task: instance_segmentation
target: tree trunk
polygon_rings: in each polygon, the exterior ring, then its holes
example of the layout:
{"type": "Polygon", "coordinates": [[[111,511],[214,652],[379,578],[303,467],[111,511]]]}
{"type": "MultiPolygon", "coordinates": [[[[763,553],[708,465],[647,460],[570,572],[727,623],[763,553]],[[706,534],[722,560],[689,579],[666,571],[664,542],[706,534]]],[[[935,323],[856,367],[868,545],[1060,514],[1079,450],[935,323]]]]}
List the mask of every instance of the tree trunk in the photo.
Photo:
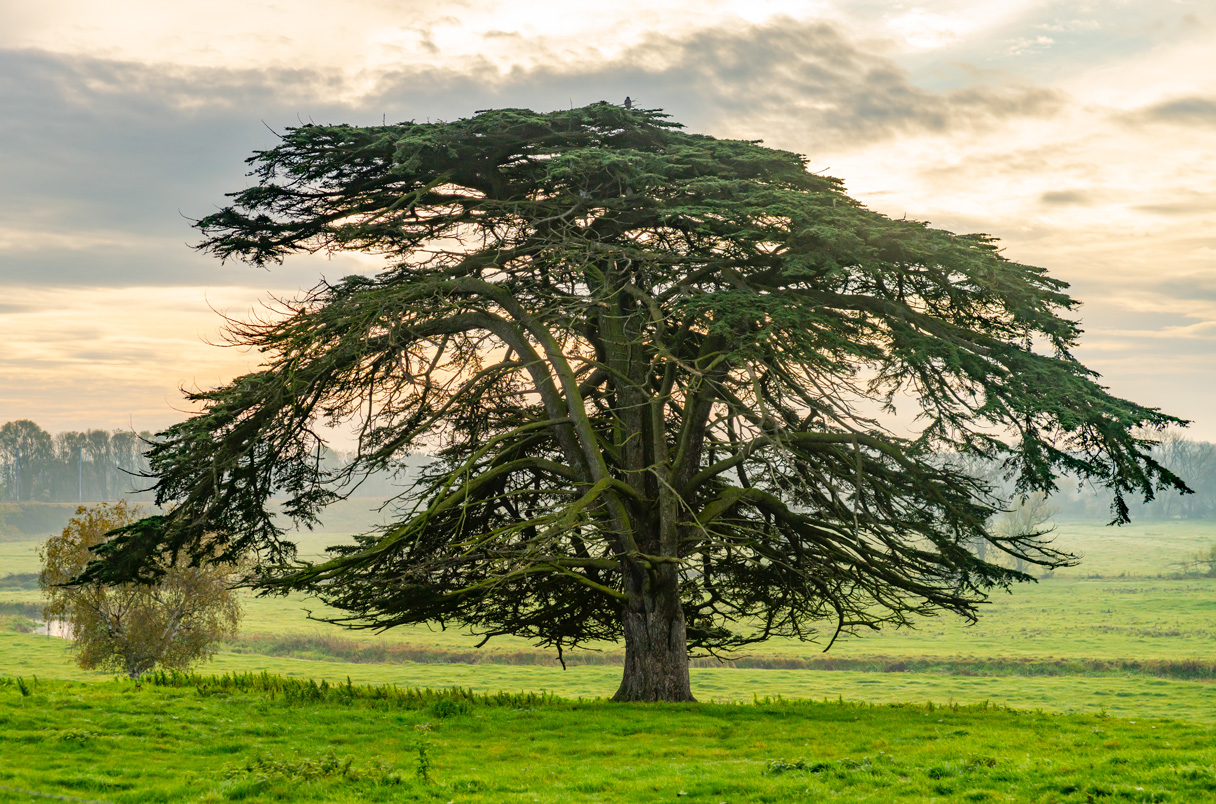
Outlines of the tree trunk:
{"type": "Polygon", "coordinates": [[[622,615],[623,630],[625,639],[625,662],[622,682],[613,700],[622,702],[695,701],[690,689],[689,668],[685,621],[678,591],[678,576],[674,566],[662,565],[655,571],[636,568],[626,574],[629,598],[622,615]]]}

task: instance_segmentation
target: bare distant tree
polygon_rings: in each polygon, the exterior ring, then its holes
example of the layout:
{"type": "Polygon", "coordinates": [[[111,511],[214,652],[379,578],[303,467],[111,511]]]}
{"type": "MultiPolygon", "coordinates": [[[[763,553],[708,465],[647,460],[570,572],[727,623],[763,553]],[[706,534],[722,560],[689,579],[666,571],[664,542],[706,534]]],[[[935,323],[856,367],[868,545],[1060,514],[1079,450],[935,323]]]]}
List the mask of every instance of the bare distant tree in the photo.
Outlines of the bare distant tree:
{"type": "MultiPolygon", "coordinates": [[[[1057,512],[1050,503],[1047,494],[1041,491],[1035,491],[1027,494],[1017,496],[1011,501],[1009,509],[995,517],[991,529],[1009,543],[1016,544],[1022,539],[1038,539],[1053,530],[1048,525],[1057,512]]],[[[1012,550],[1009,554],[1016,572],[1026,572],[1029,564],[1027,557],[1012,550]]]]}

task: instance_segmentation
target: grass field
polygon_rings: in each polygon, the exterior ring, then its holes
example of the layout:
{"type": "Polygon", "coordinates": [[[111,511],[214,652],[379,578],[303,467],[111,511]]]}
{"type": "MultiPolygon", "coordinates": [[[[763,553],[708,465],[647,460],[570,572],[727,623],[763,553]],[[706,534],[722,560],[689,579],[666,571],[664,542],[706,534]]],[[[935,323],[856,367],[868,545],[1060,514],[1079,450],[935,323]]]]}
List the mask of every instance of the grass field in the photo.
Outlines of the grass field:
{"type": "MultiPolygon", "coordinates": [[[[619,666],[581,663],[563,671],[550,656],[519,640],[498,640],[476,653],[469,634],[418,628],[353,633],[306,618],[305,607],[324,614],[320,603],[295,598],[248,599],[242,635],[199,670],[207,676],[268,672],[335,685],[316,700],[290,700],[267,689],[203,690],[213,682],[135,685],[78,669],[62,639],[3,631],[4,616],[35,612],[39,600],[27,577],[38,570],[35,541],[0,542],[0,677],[0,759],[0,802],[38,800],[22,790],[107,802],[182,801],[657,801],[753,802],[831,799],[845,801],[1216,801],[1216,579],[1172,579],[1178,561],[1216,541],[1215,525],[1170,522],[1114,530],[1078,522],[1059,527],[1060,544],[1088,555],[1082,566],[996,596],[976,626],[945,618],[926,620],[916,629],[841,640],[825,659],[814,645],[775,640],[749,654],[751,663],[801,663],[806,669],[694,667],[693,692],[708,705],[640,707],[605,704],[619,681],[619,666]],[[406,705],[337,694],[347,683],[517,693],[549,692],[561,699],[526,697],[488,703],[432,696],[406,705]],[[429,779],[418,777],[421,745],[429,779]],[[819,669],[828,660],[848,669],[819,669]]],[[[311,534],[302,540],[309,553],[340,537],[311,534]]],[[[612,661],[619,646],[603,646],[585,661],[612,661]]]]}
{"type": "MultiPolygon", "coordinates": [[[[1056,577],[1120,576],[1151,577],[1176,573],[1178,562],[1188,555],[1216,543],[1216,520],[1171,521],[1136,521],[1126,526],[1112,527],[1096,521],[1062,521],[1057,523],[1054,535],[1056,546],[1079,555],[1083,559],[1078,566],[1056,570],[1056,577]]],[[[371,525],[378,517],[366,511],[359,513],[357,501],[348,501],[335,523],[343,527],[316,532],[303,532],[294,536],[303,556],[317,556],[329,545],[348,541],[346,534],[371,525]]],[[[15,535],[8,541],[0,542],[0,574],[37,571],[36,551],[37,539],[15,535]]]]}
{"type": "MultiPolygon", "coordinates": [[[[915,630],[890,631],[837,642],[832,656],[1097,658],[1102,659],[1212,659],[1216,627],[1216,579],[1166,580],[1181,559],[1216,541],[1216,523],[1163,522],[1112,528],[1089,523],[1064,523],[1058,529],[1060,545],[1088,556],[1079,567],[1058,572],[1053,579],[1015,587],[1010,594],[996,593],[975,626],[949,616],[923,620],[915,630]]],[[[297,598],[249,599],[243,629],[246,634],[307,635],[341,635],[367,643],[424,645],[441,650],[468,651],[478,640],[454,630],[438,631],[421,627],[396,629],[381,635],[368,632],[350,633],[306,618],[306,608],[321,617],[328,611],[321,603],[297,598]]],[[[37,572],[36,542],[0,543],[0,575],[37,572]]],[[[795,641],[773,640],[752,651],[757,656],[815,656],[822,648],[795,641]]],[[[302,540],[302,552],[312,554],[341,536],[308,533],[302,540]]],[[[488,653],[531,649],[527,641],[500,638],[487,647],[488,653]]],[[[36,592],[6,589],[0,583],[0,602],[35,601],[36,592]]]]}
{"type": "MultiPolygon", "coordinates": [[[[826,659],[868,662],[867,669],[931,665],[932,673],[816,673],[824,659],[819,645],[776,639],[743,656],[753,665],[805,662],[812,670],[701,669],[696,675],[701,697],[737,700],[776,693],[801,697],[843,696],[873,701],[924,700],[973,702],[996,698],[985,693],[1000,686],[1003,703],[1062,711],[1099,706],[1100,690],[1084,694],[1097,680],[1071,685],[1060,662],[1075,660],[1161,662],[1197,661],[1216,669],[1216,579],[1169,580],[1179,560],[1216,540],[1216,523],[1157,522],[1115,529],[1088,523],[1065,523],[1057,529],[1060,545],[1088,556],[1079,568],[996,595],[976,625],[949,616],[923,620],[915,630],[892,631],[840,640],[826,659]],[[992,680],[992,675],[1032,678],[992,680]]],[[[500,639],[475,652],[475,638],[452,629],[398,628],[384,634],[352,632],[306,618],[305,608],[321,616],[326,610],[319,602],[293,598],[249,598],[241,638],[204,669],[211,671],[263,669],[328,678],[356,677],[371,682],[439,684],[457,683],[482,689],[561,689],[569,694],[603,695],[613,690],[617,671],[614,667],[559,669],[551,654],[536,651],[524,640],[500,639]],[[403,666],[366,664],[367,658],[408,646],[416,648],[417,659],[434,664],[408,668],[415,681],[402,681],[403,666]],[[361,654],[363,662],[332,661],[353,653],[361,654]],[[507,663],[540,665],[529,669],[502,666],[507,663]],[[343,651],[326,650],[326,643],[337,643],[343,651]],[[288,644],[292,639],[306,643],[301,649],[288,644]]],[[[1165,696],[1156,681],[1177,681],[1177,672],[1164,679],[1135,671],[1087,671],[1082,675],[1104,677],[1115,712],[1168,711],[1169,696],[1183,696],[1189,704],[1210,706],[1216,685],[1183,686],[1165,696]]],[[[37,602],[37,591],[2,583],[5,576],[34,573],[38,568],[35,541],[0,543],[0,605],[37,602]]],[[[49,658],[60,646],[54,642],[47,653],[29,654],[18,664],[15,645],[0,654],[0,673],[36,672],[41,661],[43,677],[72,678],[70,664],[49,658]]],[[[302,552],[313,554],[341,536],[308,533],[301,539],[302,552]]],[[[604,645],[605,654],[587,654],[586,661],[612,661],[620,646],[604,645]]]]}
{"type": "MultiPolygon", "coordinates": [[[[969,676],[934,673],[882,673],[849,671],[724,669],[692,669],[692,691],[701,701],[746,702],[757,696],[796,699],[839,699],[877,703],[990,704],[1063,713],[1105,713],[1120,717],[1174,717],[1204,723],[1216,723],[1216,684],[1136,675],[1076,676],[969,676]]],[[[620,681],[620,668],[609,666],[575,666],[563,671],[560,667],[531,666],[405,663],[399,664],[355,664],[225,652],[201,668],[205,673],[260,672],[264,670],[294,678],[405,686],[428,688],[463,687],[485,692],[548,691],[564,697],[611,697],[620,681]]],[[[43,636],[0,634],[0,673],[16,676],[96,681],[112,679],[112,674],[78,670],[61,640],[43,636]]]]}
{"type": "Polygon", "coordinates": [[[1137,802],[1197,802],[1216,798],[1216,727],[1173,720],[1135,721],[1091,715],[1055,716],[989,707],[870,706],[835,702],[768,702],[759,704],[638,706],[522,697],[470,702],[463,696],[404,696],[345,687],[291,689],[265,678],[242,689],[192,681],[174,685],[29,681],[0,680],[0,801],[33,801],[21,790],[111,802],[243,801],[318,802],[589,802],[984,801],[1088,802],[1103,799],[1137,802]]]}
{"type": "MultiPolygon", "coordinates": [[[[1061,579],[1016,588],[1012,594],[997,594],[975,626],[950,616],[923,620],[915,630],[891,631],[838,641],[832,649],[832,655],[947,656],[1034,656],[1038,657],[1153,658],[1211,657],[1216,631],[1216,579],[1169,581],[1153,579],[1061,579]]],[[[278,598],[249,600],[244,627],[246,633],[312,634],[330,627],[303,617],[303,605],[320,615],[325,609],[320,603],[278,598]]],[[[368,632],[356,632],[359,640],[425,644],[452,649],[469,649],[478,641],[453,630],[439,632],[420,627],[394,629],[380,637],[368,632]]],[[[806,656],[820,653],[822,646],[775,638],[751,652],[764,655],[806,656]]],[[[518,650],[529,646],[524,640],[497,639],[489,646],[495,650],[518,650]]]]}

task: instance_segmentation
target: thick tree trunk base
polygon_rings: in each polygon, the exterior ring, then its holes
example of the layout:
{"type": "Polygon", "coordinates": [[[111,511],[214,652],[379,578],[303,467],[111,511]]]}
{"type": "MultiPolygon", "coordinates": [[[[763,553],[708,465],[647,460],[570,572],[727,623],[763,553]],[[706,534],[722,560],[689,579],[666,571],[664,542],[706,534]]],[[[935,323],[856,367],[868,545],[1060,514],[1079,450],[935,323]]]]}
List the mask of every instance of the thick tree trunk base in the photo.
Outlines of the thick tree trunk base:
{"type": "Polygon", "coordinates": [[[627,607],[622,616],[626,648],[622,684],[612,700],[620,702],[695,702],[690,688],[689,667],[685,625],[682,609],[677,601],[664,601],[652,598],[627,607]]]}

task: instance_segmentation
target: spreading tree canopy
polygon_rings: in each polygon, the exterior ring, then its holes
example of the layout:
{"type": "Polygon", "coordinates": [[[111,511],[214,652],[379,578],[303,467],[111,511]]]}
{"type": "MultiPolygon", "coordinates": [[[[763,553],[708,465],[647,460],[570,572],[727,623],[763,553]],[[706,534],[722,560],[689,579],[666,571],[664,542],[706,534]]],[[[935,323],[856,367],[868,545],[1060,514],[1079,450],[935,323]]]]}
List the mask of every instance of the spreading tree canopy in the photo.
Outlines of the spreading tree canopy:
{"type": "Polygon", "coordinates": [[[249,159],[257,182],[199,223],[203,251],[264,267],[299,252],[357,251],[385,255],[385,270],[322,284],[271,315],[231,325],[232,341],[261,350],[264,367],[217,389],[189,395],[202,412],[162,433],[150,455],[158,501],[169,513],[134,524],[112,541],[93,575],[124,578],[154,572],[159,556],[222,544],[227,558],[258,554],[265,588],[308,590],[348,613],[348,625],[381,628],[410,623],[458,624],[486,637],[514,633],[557,648],[624,638],[626,665],[619,700],[689,700],[688,651],[727,651],[775,636],[812,639],[895,625],[944,610],[972,618],[988,592],[1029,577],[992,559],[1004,555],[1049,568],[1071,560],[1037,533],[998,533],[986,526],[1001,502],[948,456],[969,455],[1001,462],[1023,493],[1050,490],[1061,473],[1111,489],[1114,520],[1126,519],[1125,497],[1186,486],[1151,456],[1145,433],[1178,420],[1110,395],[1071,353],[1080,333],[1065,283],[1005,258],[987,235],[959,235],[871,212],[793,153],[687,133],[660,112],[599,104],[551,113],[502,108],[457,121],[364,127],[303,125],[249,159]],[[291,516],[308,523],[360,478],[418,451],[434,455],[421,482],[402,498],[398,521],[314,565],[298,563],[266,500],[284,493],[291,516]],[[342,472],[325,472],[319,462],[323,424],[355,423],[359,446],[342,472]],[[918,436],[899,437],[883,423],[895,405],[919,413],[918,436]]]}

